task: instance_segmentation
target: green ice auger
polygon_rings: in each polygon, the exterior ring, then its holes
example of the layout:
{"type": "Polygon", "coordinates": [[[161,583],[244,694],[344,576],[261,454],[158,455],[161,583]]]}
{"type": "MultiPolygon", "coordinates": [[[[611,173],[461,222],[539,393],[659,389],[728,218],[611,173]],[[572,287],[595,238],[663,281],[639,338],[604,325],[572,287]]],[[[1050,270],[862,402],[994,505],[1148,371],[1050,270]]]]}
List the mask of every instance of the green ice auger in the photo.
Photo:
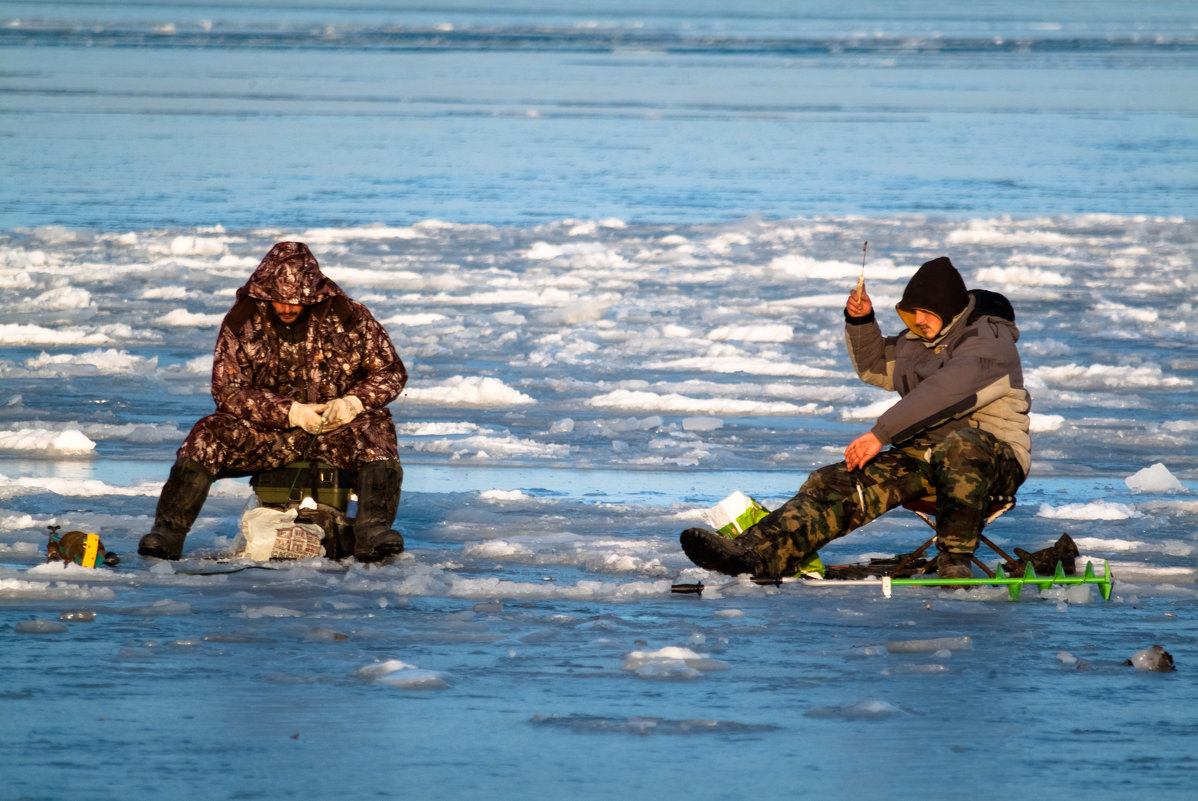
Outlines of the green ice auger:
{"type": "Polygon", "coordinates": [[[884,595],[890,598],[892,586],[985,586],[1006,585],[1011,600],[1017,600],[1024,585],[1029,584],[1035,585],[1038,590],[1055,585],[1068,585],[1097,584],[1104,600],[1109,600],[1113,584],[1113,578],[1108,562],[1104,559],[1104,575],[1095,576],[1092,562],[1088,562],[1082,576],[1066,576],[1061,562],[1057,562],[1053,576],[1038,577],[1030,563],[1027,565],[1023,576],[1006,577],[1000,564],[997,568],[994,578],[968,578],[952,579],[930,578],[895,578],[883,577],[881,581],[884,595]]]}
{"type": "MultiPolygon", "coordinates": [[[[892,597],[892,587],[902,586],[960,587],[979,586],[1006,586],[1011,600],[1017,600],[1025,584],[1035,585],[1037,591],[1053,585],[1070,585],[1097,584],[1104,600],[1109,600],[1114,582],[1108,562],[1104,560],[1104,575],[1095,576],[1092,562],[1088,562],[1082,576],[1066,576],[1062,565],[1059,561],[1052,576],[1037,577],[1032,566],[1028,563],[1023,576],[1006,576],[1000,564],[994,577],[984,578],[892,578],[888,576],[862,579],[827,579],[816,577],[754,577],[748,580],[752,583],[763,586],[780,586],[784,584],[804,584],[808,586],[836,587],[855,586],[880,586],[885,597],[892,597]]],[[[672,586],[672,593],[700,595],[705,588],[702,583],[694,584],[676,584],[672,586]]],[[[714,588],[719,590],[740,584],[744,579],[737,579],[714,588]]]]}

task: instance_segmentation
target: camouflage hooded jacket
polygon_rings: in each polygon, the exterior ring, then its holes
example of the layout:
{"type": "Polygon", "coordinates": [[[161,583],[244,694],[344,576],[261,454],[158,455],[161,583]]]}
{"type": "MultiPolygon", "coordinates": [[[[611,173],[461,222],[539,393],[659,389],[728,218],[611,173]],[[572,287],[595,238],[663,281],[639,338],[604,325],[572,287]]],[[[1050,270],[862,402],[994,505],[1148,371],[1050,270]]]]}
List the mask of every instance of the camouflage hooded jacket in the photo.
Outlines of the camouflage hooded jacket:
{"type": "Polygon", "coordinates": [[[951,432],[964,427],[981,428],[1011,446],[1026,476],[1031,466],[1030,395],[1024,387],[1021,363],[1016,347],[1019,334],[1010,303],[1001,295],[983,290],[968,291],[949,259],[941,257],[920,267],[899,305],[900,316],[909,315],[911,306],[938,311],[946,321],[937,336],[927,340],[911,329],[898,336],[883,337],[872,313],[860,318],[846,317],[846,336],[849,352],[858,375],[866,382],[900,394],[901,399],[880,416],[870,431],[885,445],[923,447],[940,442],[951,432]]]}
{"type": "Polygon", "coordinates": [[[288,428],[288,412],[293,401],[316,403],[347,395],[357,396],[367,410],[382,408],[399,396],[407,380],[406,370],[385,330],[364,306],[354,301],[320,271],[318,262],[304,243],[283,242],[275,245],[236,294],[237,300],[224,319],[214,353],[212,391],[218,410],[236,415],[264,428],[288,428]],[[282,324],[270,306],[271,301],[304,306],[303,314],[291,325],[282,324]]]}

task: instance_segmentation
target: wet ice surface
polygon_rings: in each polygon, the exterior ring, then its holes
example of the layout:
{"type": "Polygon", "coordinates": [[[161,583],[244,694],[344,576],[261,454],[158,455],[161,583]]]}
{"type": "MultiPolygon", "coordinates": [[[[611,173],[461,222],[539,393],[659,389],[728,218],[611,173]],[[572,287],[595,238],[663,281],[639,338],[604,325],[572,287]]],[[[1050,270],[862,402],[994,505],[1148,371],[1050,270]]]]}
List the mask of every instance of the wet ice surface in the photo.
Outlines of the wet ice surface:
{"type": "MultiPolygon", "coordinates": [[[[1173,798],[1192,785],[1193,684],[1183,679],[1193,656],[1192,585],[1120,586],[1110,602],[1052,590],[1012,605],[1001,591],[958,597],[920,590],[885,600],[872,591],[825,588],[739,588],[701,599],[669,597],[667,579],[522,563],[438,562],[436,552],[418,547],[397,565],[366,570],[328,565],[289,566],[217,576],[178,576],[168,566],[131,564],[106,576],[38,567],[20,574],[30,585],[53,581],[40,597],[4,582],[4,618],[18,624],[4,659],[6,709],[40,742],[70,751],[100,748],[122,760],[107,779],[115,789],[173,788],[202,797],[335,795],[347,769],[358,792],[393,792],[396,785],[451,796],[553,794],[566,784],[579,798],[692,786],[702,798],[734,793],[743,785],[746,758],[795,767],[774,784],[823,794],[915,792],[926,780],[909,774],[910,767],[962,760],[1019,765],[1023,780],[1063,791],[1085,777],[1095,797],[1120,798],[1132,782],[1173,798]],[[1180,662],[1179,674],[1145,673],[1121,664],[1137,645],[1162,640],[1180,662]],[[98,612],[94,622],[68,620],[78,609],[98,612]],[[43,632],[21,631],[28,618],[40,619],[43,632]]],[[[56,788],[95,787],[94,778],[67,771],[56,788]]],[[[929,797],[957,798],[964,776],[952,788],[927,788],[929,797]]],[[[188,561],[178,569],[218,569],[209,562],[188,561]]]]}
{"type": "MultiPolygon", "coordinates": [[[[1193,294],[1193,223],[1089,217],[1025,221],[790,221],[662,228],[572,222],[529,229],[449,225],[287,232],[168,231],[109,236],[46,230],[6,235],[0,260],[9,287],[0,363],[6,393],[0,400],[0,623],[6,630],[3,740],[22,795],[46,798],[98,786],[92,771],[61,771],[51,792],[36,769],[46,752],[103,753],[117,766],[104,775],[110,798],[164,791],[209,798],[337,795],[350,771],[355,793],[435,792],[441,797],[649,794],[668,788],[710,798],[744,790],[750,780],[787,791],[949,797],[1010,785],[1120,799],[1132,790],[1179,798],[1194,785],[1195,605],[1195,342],[1182,297],[1193,294]],[[882,228],[889,243],[867,269],[880,309],[894,303],[911,265],[947,246],[974,284],[1001,290],[1016,302],[1035,407],[1036,468],[1016,507],[987,531],[1001,547],[1045,548],[1067,530],[1097,569],[1108,561],[1118,584],[1106,603],[1092,586],[1024,592],[1016,603],[1000,588],[957,593],[900,587],[889,600],[875,587],[741,586],[687,565],[676,538],[705,508],[736,488],[775,506],[876,414],[886,397],[854,382],[839,337],[840,305],[859,268],[849,256],[882,228]],[[251,493],[243,480],[217,483],[179,563],[145,562],[134,554],[179,439],[211,405],[206,384],[215,329],[235,287],[276,237],[309,240],[331,275],[385,320],[414,377],[394,409],[407,475],[399,519],[410,549],[391,566],[224,561],[251,493]],[[125,559],[116,570],[41,565],[48,524],[94,531],[125,559]],[[1148,672],[1123,663],[1156,643],[1175,657],[1177,673],[1148,672]],[[705,582],[702,597],[671,595],[673,582],[705,582]],[[746,763],[787,768],[765,777],[746,763]]],[[[832,564],[908,551],[929,536],[915,517],[893,513],[824,550],[832,564]]]]}

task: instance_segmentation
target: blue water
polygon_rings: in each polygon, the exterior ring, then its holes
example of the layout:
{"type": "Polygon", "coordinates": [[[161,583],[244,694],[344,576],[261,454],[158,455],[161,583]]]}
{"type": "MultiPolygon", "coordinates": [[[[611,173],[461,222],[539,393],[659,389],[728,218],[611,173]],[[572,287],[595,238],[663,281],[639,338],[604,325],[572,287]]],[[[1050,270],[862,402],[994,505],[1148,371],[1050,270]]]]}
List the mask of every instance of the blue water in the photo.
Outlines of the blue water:
{"type": "Polygon", "coordinates": [[[413,222],[424,219],[523,224],[571,218],[668,223],[765,217],[913,213],[960,216],[1108,213],[1190,216],[1198,205],[1195,69],[1198,64],[1198,13],[1192,3],[982,3],[959,9],[948,3],[589,3],[574,9],[555,4],[234,3],[228,4],[0,3],[0,172],[0,229],[48,224],[115,230],[220,224],[230,229],[413,222]]]}
{"type": "MultiPolygon", "coordinates": [[[[587,799],[781,795],[832,798],[1004,799],[1019,796],[1192,799],[1198,789],[1198,566],[1198,334],[1192,321],[1198,277],[1198,4],[1187,2],[446,2],[231,0],[227,2],[0,2],[0,574],[0,799],[294,798],[587,799]],[[868,423],[855,413],[881,396],[856,382],[839,338],[840,300],[856,280],[862,240],[870,240],[870,290],[891,304],[920,260],[948,252],[970,279],[1013,298],[1036,416],[1035,465],[1016,508],[987,531],[1003,547],[1043,548],[1066,531],[1118,580],[1112,598],[1058,589],[1010,603],[1002,590],[955,595],[787,585],[672,597],[671,582],[719,579],[691,569],[676,541],[700,510],[736,488],[777,504],[868,423]],[[386,320],[418,393],[483,376],[532,399],[527,405],[412,396],[394,405],[407,476],[399,517],[409,554],[395,565],[368,569],[323,561],[211,577],[189,573],[237,566],[203,558],[228,551],[249,492],[242,482],[218,483],[178,564],[150,563],[133,555],[183,431],[211,408],[204,363],[234,289],[275,239],[303,236],[340,284],[386,320]],[[126,559],[118,570],[50,570],[42,564],[47,524],[91,529],[126,559]],[[1123,662],[1154,643],[1174,654],[1176,674],[1138,672],[1123,662]],[[1126,479],[1160,463],[1180,485],[1137,490],[1126,479]],[[94,450],[64,455],[47,444],[62,430],[92,439],[94,450]],[[900,655],[885,646],[934,639],[954,644],[900,655]],[[694,663],[665,654],[638,670],[634,653],[693,651],[694,663]]],[[[895,513],[824,549],[831,563],[911,550],[929,535],[922,521],[895,513]]]]}

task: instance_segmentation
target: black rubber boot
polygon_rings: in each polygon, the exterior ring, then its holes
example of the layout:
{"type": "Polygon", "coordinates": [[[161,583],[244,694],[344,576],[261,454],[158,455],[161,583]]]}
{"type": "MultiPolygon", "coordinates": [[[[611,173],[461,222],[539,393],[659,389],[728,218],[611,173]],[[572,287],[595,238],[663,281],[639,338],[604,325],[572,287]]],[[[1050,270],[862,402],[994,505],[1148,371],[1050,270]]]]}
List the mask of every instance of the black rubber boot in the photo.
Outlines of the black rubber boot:
{"type": "Polygon", "coordinates": [[[940,551],[937,557],[937,575],[943,579],[964,579],[973,578],[971,554],[955,553],[940,551]]]}
{"type": "Polygon", "coordinates": [[[141,538],[138,549],[139,555],[175,561],[181,557],[186,536],[200,511],[214,479],[199,463],[185,459],[178,459],[172,467],[168,478],[161,492],[156,510],[155,521],[149,533],[141,538]]]}
{"type": "Polygon", "coordinates": [[[357,486],[357,516],[354,523],[354,556],[357,561],[377,563],[404,552],[404,541],[402,535],[392,528],[400,499],[403,471],[398,460],[381,460],[364,464],[358,471],[357,486]]]}
{"type": "Polygon", "coordinates": [[[681,533],[680,542],[687,557],[699,567],[733,576],[748,574],[755,576],[766,575],[765,562],[761,555],[740,538],[732,539],[702,528],[691,528],[681,533]]]}

